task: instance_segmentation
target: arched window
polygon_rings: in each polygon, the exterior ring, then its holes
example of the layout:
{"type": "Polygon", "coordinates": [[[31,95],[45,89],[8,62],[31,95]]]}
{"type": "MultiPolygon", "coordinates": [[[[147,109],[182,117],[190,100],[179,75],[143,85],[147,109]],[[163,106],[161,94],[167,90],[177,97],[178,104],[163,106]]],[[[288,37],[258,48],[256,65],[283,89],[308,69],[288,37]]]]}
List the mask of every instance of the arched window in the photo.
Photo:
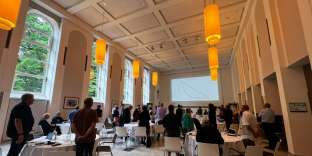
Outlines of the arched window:
{"type": "Polygon", "coordinates": [[[38,15],[31,14],[27,16],[24,29],[23,37],[21,42],[20,49],[18,54],[18,58],[15,75],[13,87],[12,88],[13,92],[20,93],[26,92],[30,92],[38,94],[44,94],[47,80],[47,75],[49,67],[49,60],[51,52],[52,47],[53,35],[53,30],[51,24],[44,18],[38,15]]]}
{"type": "Polygon", "coordinates": [[[125,62],[124,77],[124,81],[123,98],[123,103],[128,104],[132,104],[133,94],[133,85],[132,68],[132,62],[130,62],[130,61],[126,59],[125,62]]]}
{"type": "Polygon", "coordinates": [[[149,71],[146,69],[144,69],[143,80],[143,103],[145,106],[148,102],[149,104],[149,71]]]}

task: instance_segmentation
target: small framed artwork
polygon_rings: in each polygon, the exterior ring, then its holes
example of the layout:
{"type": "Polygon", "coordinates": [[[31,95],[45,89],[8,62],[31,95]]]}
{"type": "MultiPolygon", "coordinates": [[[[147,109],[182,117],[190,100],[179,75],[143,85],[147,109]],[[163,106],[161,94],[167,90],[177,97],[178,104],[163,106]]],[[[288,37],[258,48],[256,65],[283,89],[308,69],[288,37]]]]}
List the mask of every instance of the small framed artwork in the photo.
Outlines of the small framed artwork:
{"type": "Polygon", "coordinates": [[[308,110],[306,104],[307,103],[289,103],[290,111],[291,112],[308,112],[308,110]]]}
{"type": "Polygon", "coordinates": [[[65,97],[63,108],[66,109],[74,109],[76,105],[79,105],[79,98],[75,97],[65,97]]]}
{"type": "Polygon", "coordinates": [[[111,107],[112,105],[111,110],[116,104],[118,107],[118,101],[116,100],[112,100],[111,107]]]}

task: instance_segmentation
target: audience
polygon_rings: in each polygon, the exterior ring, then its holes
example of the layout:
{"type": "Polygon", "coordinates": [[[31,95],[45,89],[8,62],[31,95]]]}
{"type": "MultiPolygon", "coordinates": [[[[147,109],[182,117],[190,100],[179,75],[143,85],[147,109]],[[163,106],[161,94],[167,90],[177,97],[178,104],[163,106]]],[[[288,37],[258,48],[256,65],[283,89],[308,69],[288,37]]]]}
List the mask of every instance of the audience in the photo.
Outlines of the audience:
{"type": "Polygon", "coordinates": [[[196,118],[196,114],[192,114],[192,118],[193,118],[196,129],[199,130],[201,127],[202,129],[202,124],[201,126],[200,121],[196,118]]]}
{"type": "Polygon", "coordinates": [[[113,115],[114,119],[114,122],[117,124],[115,125],[119,125],[119,110],[118,112],[119,107],[117,105],[114,113],[114,117],[113,115]]]}
{"type": "Polygon", "coordinates": [[[56,111],[56,117],[55,115],[52,119],[52,124],[61,124],[66,121],[60,116],[61,114],[59,110],[57,113],[56,111]]]}
{"type": "Polygon", "coordinates": [[[140,114],[141,110],[140,112],[140,105],[138,105],[133,114],[133,116],[134,118],[137,113],[140,114]]]}
{"type": "MultiPolygon", "coordinates": [[[[157,110],[157,115],[158,123],[159,125],[163,124],[163,119],[166,114],[166,111],[163,107],[163,103],[161,103],[157,110]]],[[[158,140],[159,140],[160,134],[158,134],[157,139],[158,140]]]]}
{"type": "Polygon", "coordinates": [[[233,118],[233,114],[232,110],[231,110],[229,105],[228,104],[224,107],[226,108],[225,111],[224,116],[224,120],[226,124],[227,132],[229,130],[230,126],[233,122],[232,116],[233,118]]]}
{"type": "Polygon", "coordinates": [[[75,107],[75,110],[74,110],[69,113],[69,117],[68,118],[70,121],[71,123],[73,121],[73,117],[75,113],[76,113],[79,108],[79,107],[77,104],[75,107]]]}
{"type": "MultiPolygon", "coordinates": [[[[181,124],[181,120],[180,117],[174,114],[174,109],[173,105],[169,105],[168,110],[169,108],[169,114],[166,115],[163,119],[163,126],[165,129],[167,138],[168,137],[180,137],[181,124]]],[[[168,156],[171,156],[171,152],[168,152],[168,156]]],[[[176,156],[178,156],[181,154],[177,153],[176,152],[176,156]]]]}
{"type": "Polygon", "coordinates": [[[209,112],[209,117],[208,115],[210,123],[210,124],[212,127],[217,129],[216,116],[216,109],[214,105],[210,103],[208,106],[209,112]]]}
{"type": "Polygon", "coordinates": [[[204,115],[208,115],[208,113],[206,109],[205,108],[204,115]]]}
{"type": "Polygon", "coordinates": [[[259,136],[259,130],[257,124],[257,120],[253,113],[249,111],[249,107],[247,104],[243,104],[242,106],[242,110],[243,114],[240,120],[239,129],[238,133],[240,136],[244,144],[245,148],[248,146],[255,146],[255,142],[259,136]]]}
{"type": "Polygon", "coordinates": [[[122,127],[125,123],[126,124],[131,122],[131,112],[130,112],[132,109],[132,105],[128,106],[130,107],[124,109],[123,113],[122,117],[123,115],[122,120],[122,127]]]}
{"type": "Polygon", "coordinates": [[[47,121],[50,117],[50,114],[49,113],[45,113],[39,122],[38,125],[40,125],[43,132],[43,135],[46,136],[51,132],[55,131],[53,130],[53,126],[47,121]]]}
{"type": "Polygon", "coordinates": [[[202,111],[204,111],[200,108],[202,107],[200,105],[199,108],[196,113],[198,115],[202,115],[202,111]]]}
{"type": "Polygon", "coordinates": [[[183,112],[180,105],[178,105],[178,109],[176,111],[176,115],[180,118],[180,122],[182,119],[183,112]]]}
{"type": "Polygon", "coordinates": [[[96,124],[98,121],[98,116],[96,111],[92,109],[91,108],[93,104],[93,99],[91,98],[86,98],[84,101],[84,108],[81,109],[76,112],[73,119],[72,128],[73,131],[76,135],[75,141],[76,145],[76,156],[92,156],[93,153],[94,143],[96,136],[95,128],[96,124]]]}
{"type": "Polygon", "coordinates": [[[98,106],[97,104],[97,109],[95,109],[97,113],[98,119],[99,122],[103,122],[103,117],[102,119],[103,113],[101,112],[103,112],[101,108],[101,107],[100,103],[98,106]]]}
{"type": "Polygon", "coordinates": [[[221,105],[220,109],[219,107],[220,111],[219,115],[222,120],[224,117],[225,110],[224,105],[221,105]]]}
{"type": "Polygon", "coordinates": [[[190,109],[186,109],[186,113],[184,114],[182,122],[182,126],[184,133],[184,134],[190,131],[194,130],[194,121],[191,116],[190,113],[191,115],[191,111],[190,109]]]}
{"type": "Polygon", "coordinates": [[[21,98],[22,102],[13,107],[13,108],[10,115],[6,133],[8,137],[12,139],[10,148],[8,154],[8,156],[18,156],[21,150],[25,144],[26,143],[26,139],[29,134],[31,131],[34,124],[34,120],[30,106],[34,103],[34,95],[30,94],[23,94],[21,98]]]}
{"type": "MultiPolygon", "coordinates": [[[[139,114],[139,118],[140,122],[139,123],[139,127],[146,127],[146,134],[149,134],[150,132],[150,127],[149,123],[150,117],[146,106],[143,106],[142,109],[143,111],[139,114]]],[[[146,138],[147,137],[141,137],[141,142],[142,144],[146,144],[145,142],[146,138]]]]}

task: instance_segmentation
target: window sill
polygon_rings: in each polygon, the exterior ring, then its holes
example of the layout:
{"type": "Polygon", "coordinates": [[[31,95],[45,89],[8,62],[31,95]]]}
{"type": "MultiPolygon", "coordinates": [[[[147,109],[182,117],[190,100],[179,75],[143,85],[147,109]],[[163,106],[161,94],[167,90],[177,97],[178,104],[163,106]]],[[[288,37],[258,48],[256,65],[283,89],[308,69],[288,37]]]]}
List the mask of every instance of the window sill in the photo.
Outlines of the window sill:
{"type": "MultiPolygon", "coordinates": [[[[19,99],[21,99],[21,96],[24,94],[18,93],[11,93],[10,96],[10,98],[19,99]]],[[[49,100],[46,96],[40,95],[38,95],[34,94],[34,99],[43,100],[49,100]]]]}

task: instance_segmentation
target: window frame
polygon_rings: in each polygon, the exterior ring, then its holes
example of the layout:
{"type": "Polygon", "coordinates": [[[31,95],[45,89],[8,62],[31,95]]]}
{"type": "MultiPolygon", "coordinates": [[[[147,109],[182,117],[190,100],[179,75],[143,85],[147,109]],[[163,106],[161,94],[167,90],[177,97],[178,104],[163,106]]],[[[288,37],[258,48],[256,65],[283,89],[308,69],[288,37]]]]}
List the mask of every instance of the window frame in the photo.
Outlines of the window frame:
{"type": "Polygon", "coordinates": [[[132,65],[133,65],[131,61],[127,59],[125,59],[125,64],[128,64],[127,68],[124,68],[124,79],[125,79],[126,73],[127,70],[127,83],[125,83],[125,80],[124,81],[124,86],[125,88],[125,84],[127,87],[125,92],[123,88],[123,96],[124,98],[124,94],[126,93],[126,98],[127,96],[126,100],[123,98],[123,103],[126,104],[130,104],[130,106],[133,102],[131,97],[133,94],[133,84],[130,83],[133,83],[132,70],[132,65]]]}
{"type": "Polygon", "coordinates": [[[149,74],[149,70],[145,69],[143,71],[143,105],[147,105],[148,102],[149,104],[149,87],[150,89],[149,85],[149,81],[150,77],[149,74]]]}

